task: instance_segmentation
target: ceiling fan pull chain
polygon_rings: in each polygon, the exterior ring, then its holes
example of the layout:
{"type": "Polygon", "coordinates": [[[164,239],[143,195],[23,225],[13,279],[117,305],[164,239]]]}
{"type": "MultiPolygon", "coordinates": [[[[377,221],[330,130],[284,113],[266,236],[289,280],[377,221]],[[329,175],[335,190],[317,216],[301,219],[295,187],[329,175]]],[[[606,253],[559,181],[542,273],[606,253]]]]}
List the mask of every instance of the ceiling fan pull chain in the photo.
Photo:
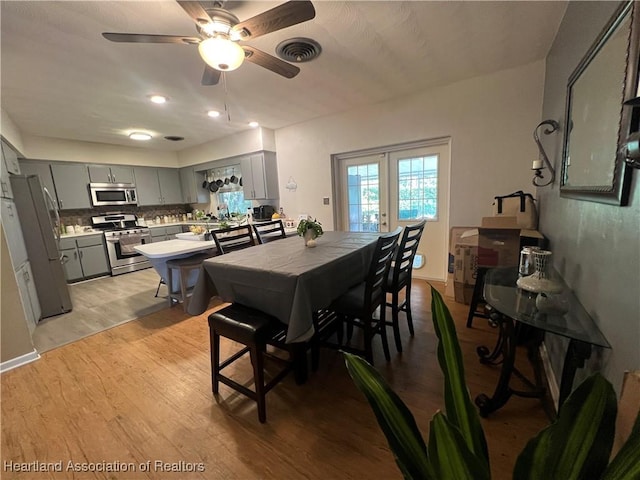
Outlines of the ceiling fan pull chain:
{"type": "Polygon", "coordinates": [[[221,77],[222,77],[224,92],[224,105],[228,123],[231,123],[230,112],[228,105],[228,98],[227,81],[225,72],[222,72],[221,77]]]}

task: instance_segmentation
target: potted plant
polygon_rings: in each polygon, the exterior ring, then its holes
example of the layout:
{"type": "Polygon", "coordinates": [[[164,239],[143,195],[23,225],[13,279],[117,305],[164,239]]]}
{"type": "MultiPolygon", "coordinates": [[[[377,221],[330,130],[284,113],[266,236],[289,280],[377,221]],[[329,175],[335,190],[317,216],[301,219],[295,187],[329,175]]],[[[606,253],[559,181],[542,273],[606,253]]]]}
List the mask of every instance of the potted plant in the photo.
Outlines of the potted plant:
{"type": "Polygon", "coordinates": [[[298,236],[304,237],[305,245],[309,247],[315,247],[315,239],[323,234],[322,224],[315,219],[312,220],[310,216],[306,219],[302,219],[299,223],[297,229],[298,236]]]}
{"type": "MultiPolygon", "coordinates": [[[[444,375],[445,412],[437,411],[431,422],[428,443],[424,440],[410,411],[377,371],[363,359],[344,352],[348,371],[358,388],[366,397],[375,414],[404,477],[408,479],[490,479],[488,448],[478,413],[471,400],[466,385],[461,351],[452,317],[440,295],[432,286],[432,316],[436,334],[439,340],[438,359],[444,375]]],[[[556,420],[528,442],[516,461],[512,478],[520,480],[574,479],[631,480],[640,478],[640,411],[629,437],[614,458],[610,459],[617,411],[616,397],[612,385],[602,376],[596,373],[584,381],[569,397],[561,407],[556,420]]]]}

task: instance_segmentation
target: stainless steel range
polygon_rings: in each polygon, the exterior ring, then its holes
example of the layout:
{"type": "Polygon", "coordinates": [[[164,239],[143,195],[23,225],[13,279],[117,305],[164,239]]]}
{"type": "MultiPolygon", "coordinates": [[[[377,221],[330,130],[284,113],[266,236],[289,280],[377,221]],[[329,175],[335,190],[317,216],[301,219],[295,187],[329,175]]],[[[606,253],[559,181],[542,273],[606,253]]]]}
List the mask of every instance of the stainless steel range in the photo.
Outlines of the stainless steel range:
{"type": "Polygon", "coordinates": [[[112,276],[152,267],[147,258],[133,250],[135,246],[153,242],[148,228],[138,226],[136,216],[132,214],[115,213],[102,216],[95,216],[91,218],[93,228],[104,232],[112,276]]]}

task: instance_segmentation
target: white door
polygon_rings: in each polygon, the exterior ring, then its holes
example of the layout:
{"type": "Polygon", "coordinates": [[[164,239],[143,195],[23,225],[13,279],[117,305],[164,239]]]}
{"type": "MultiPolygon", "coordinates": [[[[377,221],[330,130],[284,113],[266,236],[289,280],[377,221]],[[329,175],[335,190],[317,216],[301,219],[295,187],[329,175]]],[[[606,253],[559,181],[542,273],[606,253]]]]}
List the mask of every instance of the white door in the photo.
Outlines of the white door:
{"type": "Polygon", "coordinates": [[[336,185],[339,189],[338,228],[347,231],[376,231],[385,232],[426,219],[427,223],[425,227],[414,266],[414,277],[446,281],[448,247],[447,247],[449,207],[450,149],[449,138],[432,142],[423,142],[418,145],[395,146],[387,151],[381,149],[365,154],[336,156],[339,173],[336,185]]]}
{"type": "Polygon", "coordinates": [[[448,143],[389,153],[389,176],[391,180],[389,184],[389,223],[391,229],[412,224],[426,218],[427,222],[419,245],[417,258],[414,264],[414,277],[446,281],[448,248],[447,244],[448,230],[449,202],[450,148],[448,143]]]}

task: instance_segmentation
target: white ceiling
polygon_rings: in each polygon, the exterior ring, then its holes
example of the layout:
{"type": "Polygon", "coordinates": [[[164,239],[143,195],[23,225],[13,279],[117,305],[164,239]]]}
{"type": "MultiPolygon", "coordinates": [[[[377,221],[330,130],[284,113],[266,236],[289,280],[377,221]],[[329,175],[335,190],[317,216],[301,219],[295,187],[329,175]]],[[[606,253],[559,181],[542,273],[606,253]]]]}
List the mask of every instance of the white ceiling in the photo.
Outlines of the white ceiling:
{"type": "MultiPolygon", "coordinates": [[[[205,116],[208,109],[224,109],[225,91],[222,81],[218,86],[200,86],[204,65],[195,45],[110,43],[101,36],[102,32],[169,34],[195,36],[194,22],[175,1],[1,1],[1,106],[23,134],[176,151],[245,130],[250,119],[267,128],[274,129],[488,73],[525,64],[546,57],[567,5],[564,1],[455,2],[409,1],[313,1],[317,16],[310,21],[244,42],[274,55],[279,41],[295,37],[309,37],[320,43],[323,53],[313,62],[299,64],[301,74],[290,80],[248,62],[226,76],[231,122],[205,116]],[[130,141],[124,134],[132,130],[146,130],[157,136],[145,143],[130,141]],[[147,95],[158,92],[170,96],[170,102],[160,106],[148,102],[147,95]],[[186,140],[174,143],[161,138],[166,135],[184,136],[186,140]]],[[[282,3],[283,1],[228,1],[225,6],[242,21],[282,3]]]]}

